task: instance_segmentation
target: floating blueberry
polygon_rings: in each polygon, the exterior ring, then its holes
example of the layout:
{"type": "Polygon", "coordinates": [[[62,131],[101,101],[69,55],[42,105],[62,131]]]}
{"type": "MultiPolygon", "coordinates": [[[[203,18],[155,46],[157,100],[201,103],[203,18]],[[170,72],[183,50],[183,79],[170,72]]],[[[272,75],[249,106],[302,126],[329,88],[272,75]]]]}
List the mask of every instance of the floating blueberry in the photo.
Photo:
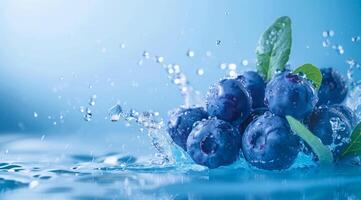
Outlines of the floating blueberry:
{"type": "Polygon", "coordinates": [[[352,112],[348,107],[341,105],[335,105],[325,106],[325,105],[317,108],[313,111],[309,118],[307,122],[309,128],[312,133],[319,137],[324,145],[329,145],[333,154],[336,159],[340,152],[349,142],[352,130],[356,124],[356,118],[352,112]]]}
{"type": "Polygon", "coordinates": [[[207,110],[210,115],[226,121],[231,122],[236,120],[243,119],[250,113],[252,104],[250,96],[248,92],[240,82],[240,81],[233,79],[223,79],[218,83],[211,87],[207,94],[206,100],[207,110]]]}
{"type": "Polygon", "coordinates": [[[244,74],[237,77],[237,80],[241,81],[241,82],[248,91],[250,93],[252,100],[252,107],[253,109],[263,107],[265,107],[264,103],[265,89],[266,85],[263,79],[257,72],[252,71],[248,71],[244,73],[244,74]]]}
{"type": "Polygon", "coordinates": [[[275,76],[266,86],[265,103],[268,107],[271,112],[275,114],[283,117],[287,115],[290,115],[302,121],[307,115],[311,113],[318,100],[317,94],[314,88],[311,83],[307,80],[298,75],[293,74],[289,71],[285,71],[275,76]]]}
{"type": "Polygon", "coordinates": [[[294,162],[298,154],[300,146],[300,141],[298,136],[294,135],[289,126],[288,122],[283,118],[275,115],[269,112],[267,112],[254,120],[247,128],[242,138],[242,149],[245,159],[254,166],[261,169],[272,170],[280,170],[289,168],[294,162]]]}
{"type": "Polygon", "coordinates": [[[348,92],[348,89],[345,78],[338,72],[332,68],[322,68],[321,71],[323,77],[322,81],[321,86],[318,92],[319,102],[318,100],[318,105],[328,105],[342,103],[344,100],[348,92]]]}
{"type": "Polygon", "coordinates": [[[186,150],[186,145],[188,136],[192,130],[194,123],[202,120],[208,118],[208,114],[207,113],[203,108],[199,107],[194,107],[196,108],[179,108],[170,113],[168,127],[168,132],[174,142],[185,150],[186,150]]]}
{"type": "Polygon", "coordinates": [[[231,164],[238,158],[239,154],[240,146],[241,142],[241,138],[237,130],[229,123],[222,120],[216,119],[210,119],[208,120],[199,122],[193,129],[187,140],[187,151],[191,158],[198,164],[205,166],[209,168],[217,168],[217,167],[231,164]]]}

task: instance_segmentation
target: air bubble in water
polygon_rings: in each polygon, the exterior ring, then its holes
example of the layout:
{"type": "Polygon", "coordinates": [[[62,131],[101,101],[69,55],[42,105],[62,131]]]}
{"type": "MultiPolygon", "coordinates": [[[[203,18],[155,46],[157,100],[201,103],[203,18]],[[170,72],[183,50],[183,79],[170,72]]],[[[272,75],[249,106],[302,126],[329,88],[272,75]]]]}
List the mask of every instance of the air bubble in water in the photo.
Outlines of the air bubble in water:
{"type": "Polygon", "coordinates": [[[236,78],[237,76],[237,72],[232,70],[230,71],[229,72],[229,76],[232,78],[236,78]]]}
{"type": "Polygon", "coordinates": [[[187,56],[191,58],[195,56],[195,52],[192,50],[188,50],[187,52],[187,56]]]}
{"type": "Polygon", "coordinates": [[[120,119],[122,115],[122,110],[123,112],[122,107],[118,104],[116,104],[116,105],[109,109],[109,116],[111,121],[114,122],[119,121],[119,119],[120,119]]]}
{"type": "Polygon", "coordinates": [[[329,47],[330,45],[330,41],[328,40],[326,40],[322,42],[322,46],[325,47],[329,47]]]}
{"type": "Polygon", "coordinates": [[[242,65],[245,66],[247,66],[249,63],[247,59],[243,59],[242,61],[242,65]]]}
{"type": "Polygon", "coordinates": [[[121,43],[120,46],[120,48],[124,49],[126,46],[124,43],[121,43]]]}
{"type": "Polygon", "coordinates": [[[343,46],[339,45],[337,45],[336,50],[338,53],[339,54],[341,55],[345,53],[344,52],[343,46]]]}
{"type": "Polygon", "coordinates": [[[36,112],[33,113],[34,118],[37,118],[38,117],[38,113],[36,112]]]}
{"type": "Polygon", "coordinates": [[[82,105],[79,109],[80,112],[83,113],[85,112],[85,109],[82,105]]]}
{"type": "Polygon", "coordinates": [[[216,43],[217,46],[220,46],[221,44],[221,40],[217,40],[216,43]]]}
{"type": "Polygon", "coordinates": [[[198,74],[196,75],[202,76],[204,73],[204,69],[200,68],[198,69],[197,69],[196,73],[198,74]]]}

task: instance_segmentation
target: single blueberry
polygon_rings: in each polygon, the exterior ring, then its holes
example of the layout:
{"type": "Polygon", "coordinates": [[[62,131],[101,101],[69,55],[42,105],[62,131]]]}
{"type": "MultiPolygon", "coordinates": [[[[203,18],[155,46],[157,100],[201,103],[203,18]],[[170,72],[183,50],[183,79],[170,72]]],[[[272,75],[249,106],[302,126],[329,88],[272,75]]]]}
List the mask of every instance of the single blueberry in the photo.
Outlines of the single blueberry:
{"type": "Polygon", "coordinates": [[[292,74],[289,70],[276,75],[267,85],[266,88],[265,99],[265,103],[268,107],[271,112],[275,114],[283,117],[287,115],[290,115],[300,120],[305,119],[312,111],[318,100],[317,94],[312,84],[307,80],[298,75],[292,74]]]}
{"type": "Polygon", "coordinates": [[[188,136],[192,130],[194,123],[208,118],[208,114],[207,113],[203,108],[199,107],[196,107],[192,108],[178,108],[171,112],[169,117],[168,128],[168,132],[174,142],[185,150],[186,150],[186,145],[188,136]]]}
{"type": "Polygon", "coordinates": [[[324,105],[315,109],[310,116],[307,121],[308,126],[310,131],[314,134],[321,139],[322,143],[329,146],[335,158],[339,157],[339,154],[343,149],[349,142],[352,131],[355,126],[357,121],[355,116],[349,108],[345,106],[341,105],[332,105],[328,106],[324,105]]]}
{"type": "Polygon", "coordinates": [[[348,89],[346,81],[344,77],[338,72],[332,68],[322,68],[321,71],[323,77],[322,81],[321,86],[318,92],[319,102],[318,100],[318,105],[325,105],[338,104],[343,102],[347,95],[348,91],[348,89]]]}
{"type": "Polygon", "coordinates": [[[263,107],[265,107],[264,103],[265,89],[266,85],[263,79],[257,72],[252,71],[248,71],[244,73],[244,74],[237,77],[237,80],[241,81],[241,82],[248,91],[250,93],[252,100],[252,107],[253,109],[263,107]]]}
{"type": "Polygon", "coordinates": [[[205,166],[212,169],[217,167],[231,164],[238,158],[239,154],[240,146],[241,142],[241,138],[237,130],[229,123],[225,121],[213,118],[205,121],[198,122],[190,134],[187,141],[187,151],[191,158],[198,164],[205,166]]]}
{"type": "Polygon", "coordinates": [[[287,121],[283,118],[266,111],[262,116],[257,117],[247,128],[242,137],[242,149],[245,159],[252,165],[260,169],[273,170],[280,170],[289,168],[294,162],[298,154],[300,147],[300,142],[299,137],[293,134],[287,121]]]}
{"type": "Polygon", "coordinates": [[[209,115],[214,116],[220,119],[230,122],[241,119],[244,119],[250,113],[251,109],[252,101],[251,103],[251,98],[248,92],[240,82],[240,81],[233,79],[223,79],[218,83],[211,87],[207,94],[206,101],[206,105],[209,115]]]}

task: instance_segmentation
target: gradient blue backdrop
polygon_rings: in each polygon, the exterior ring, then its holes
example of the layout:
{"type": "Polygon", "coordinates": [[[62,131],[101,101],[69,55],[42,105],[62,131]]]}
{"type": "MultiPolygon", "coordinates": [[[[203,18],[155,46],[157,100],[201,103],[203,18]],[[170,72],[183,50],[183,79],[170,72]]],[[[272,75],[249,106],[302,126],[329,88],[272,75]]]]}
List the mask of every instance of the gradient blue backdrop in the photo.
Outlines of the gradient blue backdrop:
{"type": "Polygon", "coordinates": [[[126,1],[76,0],[1,0],[0,6],[0,132],[27,132],[31,133],[48,132],[102,132],[122,130],[126,128],[123,123],[114,124],[104,119],[107,115],[107,110],[118,101],[126,104],[126,108],[161,111],[162,116],[167,116],[167,111],[183,102],[175,86],[170,84],[166,74],[162,68],[152,60],[145,60],[141,67],[137,64],[144,51],[149,51],[152,56],[157,55],[164,56],[167,63],[178,63],[189,77],[193,86],[203,92],[214,82],[226,73],[218,68],[220,63],[237,63],[239,71],[246,70],[240,64],[242,59],[248,59],[251,67],[255,60],[254,50],[259,36],[278,16],[289,15],[293,23],[293,44],[290,62],[294,67],[309,62],[321,67],[333,66],[345,73],[347,68],[346,59],[351,58],[360,60],[361,43],[351,43],[351,36],[361,35],[361,1],[356,0],[342,1],[288,1],[284,0],[266,1],[204,1],[132,0],[126,1]],[[333,44],[342,44],[346,52],[341,56],[330,48],[322,48],[322,31],[330,29],[334,30],[333,44]],[[97,94],[96,105],[92,108],[93,120],[87,123],[83,119],[78,107],[88,105],[89,96],[97,94]],[[205,72],[204,76],[196,76],[196,69],[200,67],[204,68],[205,72]],[[192,59],[185,56],[188,49],[195,50],[195,55],[192,59]],[[212,52],[212,56],[206,57],[206,51],[212,52]],[[64,115],[63,124],[59,118],[59,115],[64,115]],[[38,112],[38,117],[34,119],[33,112],[38,112]],[[221,41],[220,46],[215,45],[217,40],[221,41]],[[126,48],[120,48],[123,43],[126,48]]]}

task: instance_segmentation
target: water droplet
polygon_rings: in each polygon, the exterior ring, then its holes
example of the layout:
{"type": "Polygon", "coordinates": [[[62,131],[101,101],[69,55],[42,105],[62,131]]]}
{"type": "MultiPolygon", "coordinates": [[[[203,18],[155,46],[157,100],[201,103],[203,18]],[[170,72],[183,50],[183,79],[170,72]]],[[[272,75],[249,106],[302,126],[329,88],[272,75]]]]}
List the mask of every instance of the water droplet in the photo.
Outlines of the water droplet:
{"type": "Polygon", "coordinates": [[[247,66],[249,63],[247,59],[243,59],[242,61],[242,65],[245,66],[247,66]]]}
{"type": "Polygon", "coordinates": [[[217,46],[220,46],[221,44],[221,40],[217,40],[216,43],[217,46]]]}
{"type": "Polygon", "coordinates": [[[160,56],[157,56],[156,58],[156,62],[159,63],[163,63],[164,61],[164,57],[160,56]]]}
{"type": "Polygon", "coordinates": [[[82,105],[79,110],[80,110],[81,113],[84,113],[85,111],[85,109],[82,105]]]}
{"type": "Polygon", "coordinates": [[[329,36],[332,37],[336,34],[335,33],[333,30],[329,30],[328,33],[329,36]]]}
{"type": "Polygon", "coordinates": [[[196,73],[198,74],[196,75],[202,76],[204,73],[204,69],[200,68],[198,69],[197,69],[196,73]]]}
{"type": "Polygon", "coordinates": [[[212,52],[211,51],[207,51],[206,54],[207,57],[211,57],[212,56],[212,52]]]}
{"type": "Polygon", "coordinates": [[[143,64],[143,59],[140,59],[137,64],[139,65],[137,66],[142,66],[143,64]]]}
{"type": "Polygon", "coordinates": [[[323,31],[322,34],[323,37],[325,38],[329,36],[327,31],[323,31]]]}
{"type": "Polygon", "coordinates": [[[195,52],[191,50],[188,50],[187,52],[187,56],[191,58],[195,56],[195,52]]]}
{"type": "Polygon", "coordinates": [[[352,42],[357,42],[361,40],[361,37],[359,36],[353,36],[351,39],[352,42]]]}
{"type": "Polygon", "coordinates": [[[330,41],[328,40],[326,40],[322,42],[322,46],[325,47],[329,47],[330,45],[330,41]]]}
{"type": "Polygon", "coordinates": [[[343,46],[339,45],[338,44],[336,49],[339,55],[340,53],[340,55],[344,54],[344,51],[343,46]]]}
{"type": "Polygon", "coordinates": [[[145,51],[143,52],[143,56],[145,59],[149,59],[150,57],[150,56],[149,52],[145,51]]]}
{"type": "Polygon", "coordinates": [[[112,122],[120,121],[119,120],[121,116],[123,111],[121,106],[118,104],[116,104],[116,105],[109,109],[109,113],[110,119],[112,122]]]}
{"type": "Polygon", "coordinates": [[[41,140],[42,141],[44,141],[46,136],[44,135],[42,135],[41,140]]]}
{"type": "Polygon", "coordinates": [[[38,113],[36,112],[33,113],[34,118],[37,118],[38,117],[38,113]]]}
{"type": "Polygon", "coordinates": [[[227,68],[227,64],[225,63],[221,63],[219,66],[219,68],[223,70],[227,68]]]}
{"type": "Polygon", "coordinates": [[[84,120],[86,121],[90,121],[92,118],[92,113],[90,109],[88,108],[86,108],[86,111],[84,116],[84,120]]]}
{"type": "Polygon", "coordinates": [[[236,70],[237,66],[235,63],[231,63],[229,64],[228,65],[228,69],[231,70],[236,70]]]}
{"type": "Polygon", "coordinates": [[[96,95],[94,93],[94,96],[93,94],[89,100],[89,104],[90,106],[94,106],[95,104],[96,95]]]}
{"type": "Polygon", "coordinates": [[[33,182],[32,180],[29,184],[29,188],[32,189],[36,188],[39,184],[39,182],[35,180],[33,182]]]}
{"type": "Polygon", "coordinates": [[[57,123],[55,120],[53,123],[54,126],[58,124],[57,123]]]}

